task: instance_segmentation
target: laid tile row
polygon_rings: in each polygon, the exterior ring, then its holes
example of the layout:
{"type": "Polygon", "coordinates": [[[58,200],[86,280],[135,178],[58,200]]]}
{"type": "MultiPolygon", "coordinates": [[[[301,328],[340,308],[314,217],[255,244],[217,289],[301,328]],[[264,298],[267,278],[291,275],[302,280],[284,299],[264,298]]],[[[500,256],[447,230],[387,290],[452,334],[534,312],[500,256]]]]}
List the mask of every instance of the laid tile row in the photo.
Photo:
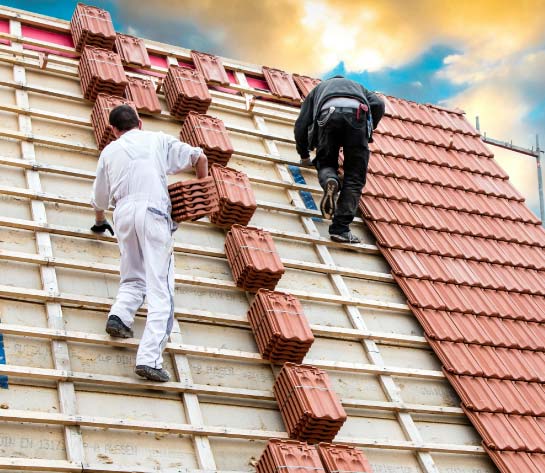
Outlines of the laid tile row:
{"type": "Polygon", "coordinates": [[[532,322],[545,322],[545,297],[542,296],[495,290],[484,289],[473,287],[401,277],[394,275],[394,278],[406,296],[410,304],[417,307],[493,317],[501,317],[532,322]]]}
{"type": "Polygon", "coordinates": [[[490,449],[485,446],[485,450],[499,469],[501,473],[543,473],[545,470],[545,454],[509,451],[499,451],[490,449]]]}
{"type": "Polygon", "coordinates": [[[83,48],[78,67],[78,71],[82,92],[86,99],[94,101],[99,93],[105,93],[122,97],[128,83],[126,75],[119,55],[106,49],[87,46],[83,48]]]}
{"type": "Polygon", "coordinates": [[[545,353],[531,350],[521,350],[472,344],[441,341],[428,339],[431,346],[443,364],[446,371],[458,375],[462,375],[502,379],[507,380],[545,383],[545,374],[543,367],[545,360],[545,353]]]}
{"type": "Polygon", "coordinates": [[[184,119],[191,110],[200,113],[206,113],[211,102],[211,96],[204,78],[198,70],[177,66],[171,65],[164,79],[163,84],[167,105],[172,116],[179,119],[184,119]]]}
{"type": "Polygon", "coordinates": [[[359,207],[362,214],[366,219],[416,227],[421,227],[426,229],[472,236],[497,239],[520,244],[539,245],[545,245],[545,230],[537,223],[528,223],[466,212],[381,198],[362,196],[359,207]]]}
{"type": "Polygon", "coordinates": [[[326,372],[313,366],[290,363],[285,363],[277,376],[273,388],[274,394],[279,406],[280,412],[289,436],[294,439],[306,441],[312,443],[332,441],[346,420],[347,416],[341,403],[333,389],[328,376],[326,372]]]}
{"type": "MultiPolygon", "coordinates": [[[[467,415],[483,439],[483,444],[487,447],[494,450],[511,451],[518,451],[532,453],[545,453],[545,417],[511,415],[498,413],[476,412],[464,409],[467,415]]],[[[520,470],[520,473],[526,473],[526,470],[520,470]]]]}
{"type": "Polygon", "coordinates": [[[374,142],[369,145],[371,153],[382,154],[388,156],[403,158],[427,164],[440,166],[451,169],[457,169],[491,176],[504,179],[508,179],[507,174],[491,156],[483,156],[479,155],[418,142],[416,141],[397,138],[383,134],[378,134],[374,135],[374,142]]]}
{"type": "Polygon", "coordinates": [[[395,274],[406,277],[431,280],[433,281],[492,289],[525,293],[545,296],[545,271],[494,264],[462,258],[452,258],[395,249],[385,249],[383,253],[395,274]]]}
{"type": "Polygon", "coordinates": [[[454,375],[445,371],[448,380],[455,388],[463,403],[468,409],[476,411],[522,415],[545,416],[545,388],[543,384],[534,382],[516,381],[461,375],[454,375]]]}
{"type": "Polygon", "coordinates": [[[383,198],[444,209],[453,210],[529,223],[540,224],[539,220],[524,203],[516,200],[510,200],[504,197],[500,197],[438,185],[425,184],[409,180],[383,176],[375,174],[370,174],[363,192],[363,196],[383,198]]]}
{"type": "Polygon", "coordinates": [[[411,306],[412,311],[423,327],[428,337],[435,340],[472,343],[476,344],[527,350],[545,351],[545,324],[536,322],[497,317],[479,316],[472,314],[420,308],[411,306]]]}
{"type": "Polygon", "coordinates": [[[480,136],[479,132],[471,126],[462,113],[458,113],[437,106],[419,103],[390,96],[382,96],[385,101],[386,109],[386,113],[392,117],[425,125],[437,127],[454,132],[458,132],[475,136],[480,136]]]}
{"type": "Polygon", "coordinates": [[[535,244],[531,245],[490,238],[477,237],[442,231],[430,230],[404,225],[382,222],[367,221],[366,223],[376,236],[379,246],[386,248],[396,248],[404,250],[437,255],[447,257],[462,258],[490,263],[524,267],[541,270],[545,269],[545,252],[542,244],[535,244]]]}
{"type": "Polygon", "coordinates": [[[74,45],[77,51],[81,51],[86,46],[93,46],[111,50],[113,48],[116,38],[115,30],[109,12],[100,8],[78,3],[73,13],[70,24],[70,29],[74,45]]]}
{"type": "Polygon", "coordinates": [[[524,198],[511,184],[508,180],[476,173],[421,162],[409,159],[380,155],[371,155],[369,167],[370,176],[395,179],[402,181],[408,181],[409,185],[427,187],[432,186],[439,186],[447,188],[464,190],[464,191],[523,202],[524,198]]]}

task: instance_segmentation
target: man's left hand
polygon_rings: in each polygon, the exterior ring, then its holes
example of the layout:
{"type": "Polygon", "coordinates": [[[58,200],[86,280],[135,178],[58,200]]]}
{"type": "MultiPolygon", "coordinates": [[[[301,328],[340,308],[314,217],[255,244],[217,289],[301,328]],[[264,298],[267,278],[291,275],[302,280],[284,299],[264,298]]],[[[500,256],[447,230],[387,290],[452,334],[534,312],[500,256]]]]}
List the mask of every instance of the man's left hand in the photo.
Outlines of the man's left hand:
{"type": "Polygon", "coordinates": [[[114,235],[114,231],[110,224],[107,220],[102,220],[104,221],[97,222],[91,227],[91,231],[95,233],[101,234],[105,233],[107,229],[113,237],[114,235]]]}

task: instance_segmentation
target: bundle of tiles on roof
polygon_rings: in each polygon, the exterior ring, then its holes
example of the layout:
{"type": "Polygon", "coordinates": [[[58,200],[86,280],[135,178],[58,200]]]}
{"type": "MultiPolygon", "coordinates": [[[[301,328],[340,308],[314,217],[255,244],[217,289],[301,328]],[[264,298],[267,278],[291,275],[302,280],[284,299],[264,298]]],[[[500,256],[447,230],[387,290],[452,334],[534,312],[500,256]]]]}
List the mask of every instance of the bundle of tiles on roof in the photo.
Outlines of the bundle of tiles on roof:
{"type": "Polygon", "coordinates": [[[93,107],[91,115],[91,121],[98,148],[100,151],[108,144],[116,139],[113,133],[112,127],[109,123],[109,115],[112,109],[120,105],[127,104],[134,108],[135,108],[134,104],[129,100],[114,96],[107,95],[102,93],[97,96],[96,102],[93,107]]]}
{"type": "Polygon", "coordinates": [[[85,99],[94,101],[99,93],[103,93],[122,97],[128,82],[119,55],[111,51],[105,49],[86,46],[83,50],[79,61],[78,70],[82,91],[85,99]]]}
{"type": "Polygon", "coordinates": [[[220,57],[214,55],[192,50],[191,54],[195,67],[202,75],[207,82],[217,83],[223,85],[229,85],[229,79],[220,57]]]}
{"type": "Polygon", "coordinates": [[[297,471],[308,473],[325,473],[316,448],[312,445],[302,442],[291,440],[270,439],[264,451],[255,466],[257,473],[299,472],[297,471]]]}
{"type": "Polygon", "coordinates": [[[364,453],[352,446],[338,444],[324,443],[319,443],[317,447],[318,452],[326,473],[372,473],[371,467],[364,453]]]}
{"type": "Polygon", "coordinates": [[[250,292],[255,292],[262,288],[273,290],[285,271],[284,267],[277,253],[273,239],[268,232],[255,228],[237,225],[233,225],[227,235],[225,241],[225,251],[236,285],[250,292]]]}
{"type": "Polygon", "coordinates": [[[147,49],[143,40],[140,38],[134,36],[123,34],[117,34],[115,42],[115,51],[119,54],[121,59],[124,64],[141,66],[142,67],[150,67],[151,64],[147,49]]]}
{"type": "Polygon", "coordinates": [[[281,70],[264,66],[263,71],[266,81],[272,93],[279,97],[296,101],[300,101],[301,97],[298,91],[291,74],[281,70]]]}
{"type": "Polygon", "coordinates": [[[287,362],[301,363],[314,341],[314,337],[303,311],[302,305],[296,297],[282,292],[259,289],[248,311],[248,318],[260,352],[263,358],[279,364],[287,362]]]}
{"type": "Polygon", "coordinates": [[[180,139],[194,146],[201,147],[206,155],[210,164],[218,164],[222,166],[226,166],[234,151],[228,133],[222,120],[218,118],[208,115],[190,112],[185,119],[180,134],[180,139]]]}
{"type": "Polygon", "coordinates": [[[304,98],[311,92],[313,88],[321,82],[320,80],[306,76],[295,74],[293,74],[293,78],[294,82],[298,88],[303,98],[304,98]]]}
{"type": "Polygon", "coordinates": [[[168,186],[172,207],[171,215],[173,220],[177,222],[186,221],[192,221],[210,215],[218,210],[218,198],[215,184],[212,177],[209,176],[201,179],[195,179],[174,183],[168,186]]]}
{"type": "Polygon", "coordinates": [[[210,173],[216,184],[219,200],[219,211],[215,213],[211,216],[211,222],[223,228],[229,228],[234,224],[247,225],[251,219],[257,207],[256,200],[247,175],[243,172],[213,164],[211,167],[210,173]]]}
{"type": "Polygon", "coordinates": [[[171,65],[168,70],[163,83],[167,105],[172,116],[183,120],[189,112],[194,111],[200,113],[206,113],[211,102],[211,97],[206,83],[202,75],[199,71],[193,69],[171,65]]]}
{"type": "Polygon", "coordinates": [[[307,441],[311,443],[324,442],[331,442],[337,434],[347,417],[343,407],[331,385],[329,378],[326,372],[313,366],[290,363],[285,363],[276,379],[274,386],[274,394],[279,406],[283,420],[290,438],[307,441]]]}
{"type": "Polygon", "coordinates": [[[151,114],[156,114],[161,113],[161,106],[155,90],[154,84],[150,78],[128,77],[128,84],[125,90],[125,96],[132,101],[133,101],[138,111],[139,111],[151,114]]]}
{"type": "Polygon", "coordinates": [[[81,3],[78,3],[71,19],[70,28],[73,41],[76,51],[81,51],[86,46],[92,46],[112,50],[116,39],[116,35],[110,15],[108,11],[93,6],[89,6],[81,3]]]}

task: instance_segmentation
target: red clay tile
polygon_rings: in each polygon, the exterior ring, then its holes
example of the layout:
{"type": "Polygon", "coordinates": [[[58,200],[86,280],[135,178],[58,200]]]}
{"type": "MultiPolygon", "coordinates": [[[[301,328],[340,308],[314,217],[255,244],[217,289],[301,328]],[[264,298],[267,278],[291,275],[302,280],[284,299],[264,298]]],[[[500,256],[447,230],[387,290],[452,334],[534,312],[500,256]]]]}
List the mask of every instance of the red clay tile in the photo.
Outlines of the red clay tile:
{"type": "Polygon", "coordinates": [[[294,82],[299,90],[303,99],[310,93],[313,88],[321,82],[321,80],[297,74],[293,74],[293,78],[294,82]]]}
{"type": "Polygon", "coordinates": [[[112,96],[104,94],[98,94],[97,98],[92,110],[91,116],[91,120],[96,141],[99,150],[101,150],[108,144],[116,139],[109,123],[109,115],[112,109],[120,105],[127,104],[134,108],[135,108],[135,104],[131,101],[116,96],[112,96]]]}
{"type": "Polygon", "coordinates": [[[320,473],[325,473],[318,453],[315,447],[306,443],[293,440],[288,440],[270,439],[264,451],[255,466],[257,473],[276,473],[285,471],[299,473],[307,473],[311,472],[320,473]]]}
{"type": "Polygon", "coordinates": [[[119,55],[123,63],[127,65],[138,66],[146,68],[151,66],[150,60],[144,41],[140,38],[134,36],[123,34],[117,34],[115,42],[115,50],[119,55]]]}
{"type": "Polygon", "coordinates": [[[127,77],[128,83],[125,93],[126,97],[134,103],[138,111],[151,114],[156,114],[161,113],[161,106],[155,90],[154,84],[149,78],[147,79],[136,77],[127,77]]]}
{"type": "Polygon", "coordinates": [[[296,101],[300,101],[301,97],[294,82],[292,75],[281,70],[263,66],[263,73],[272,93],[280,97],[290,99],[296,101]]]}
{"type": "Polygon", "coordinates": [[[194,146],[201,147],[208,158],[209,164],[218,164],[222,166],[226,165],[234,151],[228,133],[222,120],[212,116],[193,112],[189,112],[185,120],[180,133],[180,139],[194,146]]]}
{"type": "Polygon", "coordinates": [[[221,59],[217,56],[192,50],[191,55],[196,68],[204,78],[206,82],[216,83],[223,85],[229,85],[230,81],[221,59]]]}
{"type": "Polygon", "coordinates": [[[84,97],[89,100],[95,100],[98,93],[105,93],[111,95],[123,96],[123,94],[128,82],[119,56],[115,53],[105,49],[87,46],[83,49],[78,66],[78,72],[80,77],[81,87],[84,97]]]}
{"type": "Polygon", "coordinates": [[[321,459],[327,473],[372,473],[371,467],[367,459],[361,450],[354,448],[356,447],[337,444],[319,443],[317,447],[321,459]]]}
{"type": "Polygon", "coordinates": [[[218,210],[218,199],[216,187],[212,177],[202,178],[183,181],[171,184],[168,188],[172,204],[172,219],[177,222],[195,220],[204,216],[208,216],[218,210]]]}
{"type": "Polygon", "coordinates": [[[211,97],[206,83],[203,76],[199,71],[188,68],[171,65],[168,70],[163,83],[164,87],[167,104],[171,114],[175,117],[180,119],[184,119],[190,111],[201,113],[206,113],[211,102],[211,97]]]}
{"type": "Polygon", "coordinates": [[[485,450],[492,459],[500,471],[502,473],[542,473],[545,469],[545,455],[543,454],[508,451],[499,451],[488,449],[485,444],[485,450]]]}
{"type": "Polygon", "coordinates": [[[78,3],[74,11],[70,24],[70,28],[74,45],[77,51],[81,51],[86,46],[91,46],[103,48],[110,50],[113,48],[116,36],[111,17],[108,11],[96,7],[78,3]]]}

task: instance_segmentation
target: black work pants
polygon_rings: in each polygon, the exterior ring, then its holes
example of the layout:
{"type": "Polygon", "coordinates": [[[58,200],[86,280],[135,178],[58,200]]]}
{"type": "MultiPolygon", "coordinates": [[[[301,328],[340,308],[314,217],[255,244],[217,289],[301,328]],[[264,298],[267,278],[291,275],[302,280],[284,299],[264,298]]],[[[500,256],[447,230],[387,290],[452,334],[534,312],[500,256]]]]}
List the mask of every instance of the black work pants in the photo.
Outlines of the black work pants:
{"type": "Polygon", "coordinates": [[[358,120],[355,112],[343,112],[335,111],[327,117],[327,111],[318,116],[318,144],[315,164],[318,171],[319,184],[325,189],[328,178],[335,178],[340,183],[338,172],[339,167],[338,158],[340,147],[343,147],[344,157],[344,176],[333,221],[329,228],[329,234],[339,234],[349,231],[349,226],[355,216],[366,179],[369,157],[366,120],[365,114],[363,112],[358,120]]]}

